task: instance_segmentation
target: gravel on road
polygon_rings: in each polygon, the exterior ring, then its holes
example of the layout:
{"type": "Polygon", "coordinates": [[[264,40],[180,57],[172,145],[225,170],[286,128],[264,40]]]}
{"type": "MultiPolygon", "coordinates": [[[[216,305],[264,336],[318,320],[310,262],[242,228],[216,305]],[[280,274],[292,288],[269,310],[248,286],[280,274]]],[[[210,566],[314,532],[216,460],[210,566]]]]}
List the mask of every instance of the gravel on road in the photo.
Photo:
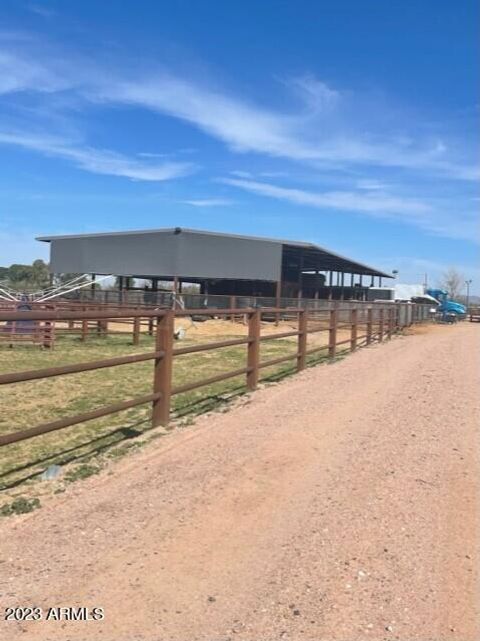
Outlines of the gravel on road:
{"type": "Polygon", "coordinates": [[[452,327],[432,326],[359,351],[331,365],[318,366],[246,397],[228,412],[201,416],[192,426],[176,430],[115,463],[99,475],[74,484],[63,494],[54,496],[37,512],[1,520],[0,588],[2,607],[37,606],[44,609],[60,606],[104,607],[103,621],[59,621],[1,622],[0,636],[6,640],[65,641],[269,641],[305,639],[319,641],[476,641],[480,639],[479,529],[480,325],[464,323],[452,327]]]}

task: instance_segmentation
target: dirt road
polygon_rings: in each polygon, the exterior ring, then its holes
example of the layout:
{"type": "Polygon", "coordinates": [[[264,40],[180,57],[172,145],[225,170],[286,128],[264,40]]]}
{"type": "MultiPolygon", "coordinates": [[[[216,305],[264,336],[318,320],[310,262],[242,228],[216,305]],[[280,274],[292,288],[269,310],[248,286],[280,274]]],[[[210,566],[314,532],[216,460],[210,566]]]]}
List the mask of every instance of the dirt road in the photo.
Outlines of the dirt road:
{"type": "Polygon", "coordinates": [[[108,472],[77,483],[33,514],[1,520],[1,606],[80,606],[105,608],[104,621],[1,623],[4,639],[138,641],[316,640],[339,641],[398,639],[405,641],[479,640],[479,526],[480,326],[466,323],[453,327],[438,327],[363,350],[337,363],[317,367],[252,395],[248,403],[227,413],[203,417],[194,426],[174,432],[112,466],[108,472]]]}

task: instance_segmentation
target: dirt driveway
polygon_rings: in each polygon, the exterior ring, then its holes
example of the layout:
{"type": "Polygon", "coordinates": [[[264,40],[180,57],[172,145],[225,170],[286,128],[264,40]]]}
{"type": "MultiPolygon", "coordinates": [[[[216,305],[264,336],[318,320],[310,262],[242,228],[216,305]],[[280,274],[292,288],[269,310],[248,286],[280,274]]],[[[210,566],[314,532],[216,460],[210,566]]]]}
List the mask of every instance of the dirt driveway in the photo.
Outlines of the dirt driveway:
{"type": "Polygon", "coordinates": [[[281,639],[340,641],[398,639],[405,641],[479,640],[479,525],[480,325],[464,323],[453,327],[438,327],[363,350],[335,364],[319,366],[251,396],[247,403],[225,414],[205,416],[190,427],[176,431],[112,466],[107,472],[74,485],[33,514],[1,520],[0,587],[2,606],[65,606],[104,607],[104,621],[0,623],[0,637],[13,640],[196,641],[277,641],[281,639]]]}

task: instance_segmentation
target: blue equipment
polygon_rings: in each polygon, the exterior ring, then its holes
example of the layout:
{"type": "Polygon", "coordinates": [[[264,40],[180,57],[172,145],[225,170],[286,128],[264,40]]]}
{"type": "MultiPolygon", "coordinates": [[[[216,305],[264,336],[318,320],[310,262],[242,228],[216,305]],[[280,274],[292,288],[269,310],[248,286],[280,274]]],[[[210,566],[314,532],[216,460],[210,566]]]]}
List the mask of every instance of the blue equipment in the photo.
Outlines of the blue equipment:
{"type": "Polygon", "coordinates": [[[444,320],[446,320],[453,315],[455,315],[455,321],[459,317],[465,317],[467,311],[465,306],[457,302],[448,299],[448,292],[440,289],[427,289],[426,293],[436,299],[439,303],[438,312],[442,313],[444,320]]]}

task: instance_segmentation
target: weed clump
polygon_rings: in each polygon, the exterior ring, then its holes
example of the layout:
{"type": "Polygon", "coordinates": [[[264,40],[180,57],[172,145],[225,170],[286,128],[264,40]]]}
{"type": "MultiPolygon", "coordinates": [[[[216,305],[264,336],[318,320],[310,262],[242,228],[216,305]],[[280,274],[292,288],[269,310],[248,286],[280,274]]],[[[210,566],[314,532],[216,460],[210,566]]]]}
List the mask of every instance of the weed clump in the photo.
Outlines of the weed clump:
{"type": "Polygon", "coordinates": [[[71,483],[76,481],[85,479],[100,472],[100,467],[88,464],[83,464],[67,472],[64,477],[66,481],[71,483]]]}
{"type": "Polygon", "coordinates": [[[23,514],[31,512],[41,506],[39,498],[28,499],[24,497],[18,497],[11,502],[3,505],[0,509],[0,516],[10,516],[16,514],[23,514]]]}

